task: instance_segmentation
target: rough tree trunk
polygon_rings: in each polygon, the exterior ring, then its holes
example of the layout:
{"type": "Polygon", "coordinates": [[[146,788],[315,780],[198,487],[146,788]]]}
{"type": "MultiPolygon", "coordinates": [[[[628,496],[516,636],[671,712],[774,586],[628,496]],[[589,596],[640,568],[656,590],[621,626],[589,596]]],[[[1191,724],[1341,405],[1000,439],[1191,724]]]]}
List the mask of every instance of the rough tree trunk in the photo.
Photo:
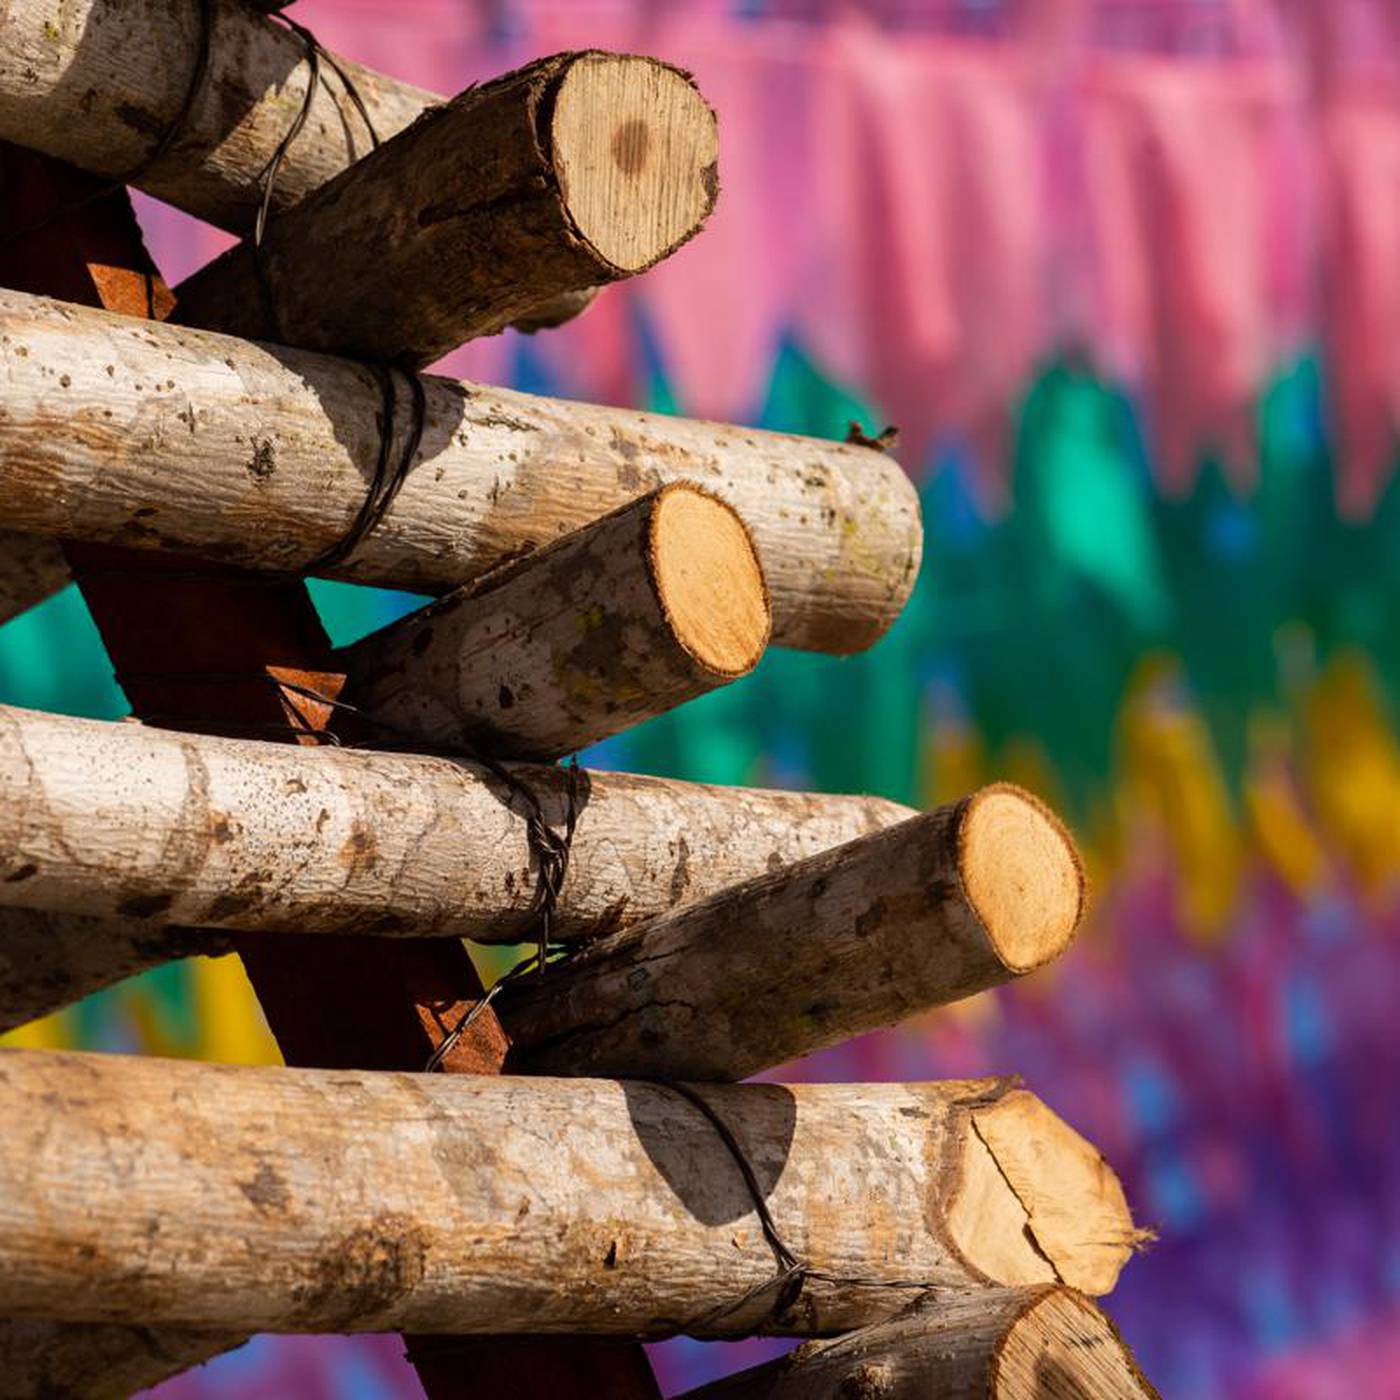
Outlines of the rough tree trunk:
{"type": "Polygon", "coordinates": [[[715,117],[688,76],[654,59],[589,52],[540,60],[437,107],[268,225],[261,253],[266,293],[250,243],[238,245],[176,287],[175,321],[308,348],[422,367],[474,337],[495,333],[556,299],[646,270],[693,236],[712,210],[717,190],[715,117]]]}
{"type": "Polygon", "coordinates": [[[999,786],[721,892],[697,904],[592,943],[543,979],[527,979],[504,992],[498,1006],[513,1043],[512,1061],[537,1073],[657,1075],[670,1078],[735,1079],[1016,978],[1057,956],[1069,944],[1081,915],[1085,882],[1071,836],[1034,797],[1008,785],[999,786]]]}
{"type": "Polygon", "coordinates": [[[771,628],[766,586],[748,531],[732,507],[686,483],[676,483],[646,497],[368,637],[339,655],[348,677],[347,697],[394,732],[432,748],[471,746],[493,755],[548,760],[567,755],[751,672],[762,655],[771,628]]]}
{"type": "MultiPolygon", "coordinates": [[[[309,352],[271,349],[212,333],[131,320],[9,291],[0,293],[0,375],[7,413],[0,423],[0,517],[8,527],[43,534],[190,553],[256,568],[295,568],[341,540],[361,507],[379,444],[380,384],[367,367],[309,352]]],[[[383,521],[336,574],[361,581],[442,593],[587,523],[663,483],[692,479],[736,508],[754,536],[770,592],[775,644],[846,653],[874,643],[899,613],[913,585],[922,546],[917,495],[896,462],[868,448],[548,399],[429,378],[427,428],[416,464],[383,521]]],[[[405,389],[396,416],[397,452],[410,415],[405,389]]]]}
{"type": "Polygon", "coordinates": [[[784,1358],[686,1393],[682,1400],[930,1400],[1052,1400],[1052,1396],[1082,1400],[1156,1400],[1157,1392],[1146,1380],[1110,1319],[1083,1295],[1058,1285],[1019,1289],[983,1289],[917,1302],[894,1318],[836,1339],[808,1342],[784,1358]]]}
{"type": "MultiPolygon", "coordinates": [[[[170,924],[252,930],[462,936],[507,943],[525,935],[535,883],[522,809],[495,777],[467,762],[327,747],[309,748],[193,735],[0,707],[0,903],[131,921],[128,940],[170,924]]],[[[580,777],[577,829],[553,932],[563,941],[577,940],[625,926],[905,818],[909,810],[881,800],[714,787],[635,775],[597,773],[580,777]]],[[[519,767],[514,770],[539,798],[549,824],[563,828],[571,779],[564,769],[519,767]]]]}
{"type": "MultiPolygon", "coordinates": [[[[906,1291],[811,1279],[795,1300],[745,1295],[777,1271],[746,1188],[714,1127],[677,1091],[656,1084],[244,1068],[33,1051],[0,1053],[0,1111],[16,1129],[0,1136],[0,1309],[22,1316],[262,1331],[594,1332],[613,1335],[771,1331],[815,1335],[887,1318],[910,1298],[906,1291]]],[[[1137,1238],[1115,1177],[1089,1145],[1026,1092],[989,1080],[944,1085],[707,1086],[700,1091],[738,1138],[786,1242],[815,1269],[863,1279],[910,1280],[937,1288],[1079,1279],[1110,1288],[1137,1238]],[[1012,1118],[1012,1161],[984,1140],[984,1118],[1012,1118]],[[1058,1209],[1074,1228],[1043,1237],[1038,1222],[1058,1209]],[[1015,1183],[1028,1162],[1035,1167],[1030,1193],[1015,1183]]]]}

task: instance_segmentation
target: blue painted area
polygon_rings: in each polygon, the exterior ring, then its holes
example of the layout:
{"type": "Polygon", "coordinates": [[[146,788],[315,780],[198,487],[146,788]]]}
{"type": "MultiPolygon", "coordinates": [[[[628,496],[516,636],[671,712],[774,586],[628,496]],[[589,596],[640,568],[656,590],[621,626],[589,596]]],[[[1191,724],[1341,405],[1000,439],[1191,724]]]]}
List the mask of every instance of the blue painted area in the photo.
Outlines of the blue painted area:
{"type": "Polygon", "coordinates": [[[1282,991],[1282,1008],[1288,1042],[1296,1058],[1304,1064],[1318,1064],[1330,1056],[1333,1036],[1328,1013],[1317,988],[1305,973],[1296,973],[1285,980],[1282,991]]]}

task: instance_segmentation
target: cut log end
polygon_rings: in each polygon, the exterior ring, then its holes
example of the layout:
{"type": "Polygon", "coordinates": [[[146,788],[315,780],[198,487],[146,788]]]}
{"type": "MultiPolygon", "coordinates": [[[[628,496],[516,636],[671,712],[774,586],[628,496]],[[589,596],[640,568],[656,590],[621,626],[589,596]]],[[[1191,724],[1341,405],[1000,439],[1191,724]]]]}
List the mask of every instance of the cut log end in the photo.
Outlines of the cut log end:
{"type": "Polygon", "coordinates": [[[747,527],[733,508],[709,493],[683,482],[658,492],[650,519],[649,556],[653,580],[662,611],[681,649],[707,671],[723,677],[738,677],[751,671],[767,648],[771,627],[769,600],[763,572],[747,527]]]}
{"type": "Polygon", "coordinates": [[[980,791],[971,799],[960,829],[959,867],[964,889],[999,956],[1011,971],[1022,973],[1046,963],[1065,951],[1083,912],[1085,889],[1083,868],[1073,839],[1054,813],[1027,792],[1009,784],[996,784],[980,791]]]}
{"type": "Polygon", "coordinates": [[[571,64],[559,82],[550,124],[550,142],[562,195],[575,227],[601,258],[627,276],[650,267],[694,234],[712,210],[717,194],[717,132],[715,116],[687,74],[653,59],[590,52],[571,64]]]}
{"type": "Polygon", "coordinates": [[[994,1355],[987,1393],[991,1400],[1035,1400],[1039,1397],[1065,1395],[1083,1396],[1086,1400],[1124,1400],[1128,1397],[1156,1397],[1157,1393],[1142,1374],[1112,1323],[1102,1311],[1077,1294],[1061,1288],[1042,1293],[1010,1327],[994,1355]]]}
{"type": "Polygon", "coordinates": [[[970,1266],[994,1283],[1012,1286],[1060,1282],[1096,1297],[1110,1292],[1132,1253],[1151,1239],[1151,1232],[1135,1228],[1119,1179],[1097,1150],[1031,1093],[1014,1089],[989,1102],[971,1108],[971,1125],[962,1142],[958,1189],[946,1217],[953,1244],[970,1266]]]}

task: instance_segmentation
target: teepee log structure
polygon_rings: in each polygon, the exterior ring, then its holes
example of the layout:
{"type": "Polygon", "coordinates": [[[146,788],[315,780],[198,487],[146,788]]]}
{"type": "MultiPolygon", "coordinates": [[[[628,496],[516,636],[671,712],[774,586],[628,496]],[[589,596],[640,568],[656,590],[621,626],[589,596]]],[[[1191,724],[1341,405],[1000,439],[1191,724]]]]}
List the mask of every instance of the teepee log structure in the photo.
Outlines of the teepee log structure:
{"type": "Polygon", "coordinates": [[[0,1251],[0,1374],[38,1394],[121,1395],[237,1344],[250,1330],[399,1330],[429,1400],[511,1393],[660,1400],[639,1337],[867,1331],[733,1383],[854,1386],[954,1377],[980,1394],[1029,1395],[1046,1375],[1092,1394],[1148,1394],[1086,1295],[1107,1293],[1142,1235],[1099,1152],[1010,1081],[793,1087],[720,1083],[1031,971],[1064,950],[1080,920],[1085,884],[1071,837],[1035,798],[1001,784],[923,816],[878,800],[728,789],[552,767],[552,760],[744,675],[772,642],[840,655],[872,645],[899,615],[917,573],[922,538],[914,489],[882,451],[418,378],[414,367],[464,339],[511,323],[542,330],[584,307],[599,284],[641,271],[695,232],[715,201],[715,119],[687,75],[651,59],[591,52],[548,58],[445,103],[336,61],[304,29],[230,0],[15,0],[0,29],[22,76],[0,64],[0,131],[82,168],[0,146],[0,169],[28,220],[0,250],[0,519],[24,534],[0,539],[0,605],[19,609],[72,568],[139,723],[112,725],[0,709],[0,1022],[12,1024],[166,958],[231,950],[241,958],[288,1068],[259,1070],[35,1051],[1,1052],[0,1251]],[[126,197],[102,179],[127,180],[246,235],[263,202],[271,222],[171,295],[144,251],[126,197]],[[299,574],[312,571],[441,595],[423,611],[335,653],[299,574]],[[487,998],[461,937],[532,943],[549,957],[487,998]]]}
{"type": "MultiPolygon", "coordinates": [[[[11,292],[0,292],[0,373],[6,386],[6,416],[0,423],[0,518],[11,529],[142,549],[168,550],[253,569],[296,570],[342,540],[360,512],[380,446],[384,388],[374,369],[352,361],[128,318],[11,292]]],[[[590,522],[660,485],[689,479],[738,510],[754,539],[770,592],[774,644],[842,654],[867,648],[889,628],[911,592],[921,553],[920,513],[914,488],[894,461],[869,448],[561,401],[425,376],[425,430],[415,461],[383,519],[348,560],[327,572],[352,580],[441,594],[590,522]]],[[[413,414],[407,386],[399,383],[391,461],[403,454],[413,414]]]]}
{"type": "Polygon", "coordinates": [[[338,658],[347,673],[347,696],[389,735],[435,750],[463,745],[518,758],[552,760],[577,751],[749,673],[763,654],[771,624],[766,585],[753,543],[739,514],[716,497],[684,482],[664,487],[554,544],[499,569],[355,645],[338,658]]]}
{"type": "Polygon", "coordinates": [[[1085,1296],[1063,1286],[1051,1285],[1019,1289],[977,1290],[935,1300],[921,1299],[892,1319],[834,1339],[809,1342],[781,1359],[686,1393],[680,1400],[940,1400],[1044,1400],[1061,1396],[1084,1400],[1157,1400],[1156,1392],[1142,1375],[1110,1319],[1085,1296]]]}
{"type": "Polygon", "coordinates": [[[1073,841],[1052,814],[1026,792],[998,784],[958,803],[926,813],[591,944],[545,979],[527,979],[504,992],[499,1011],[513,1042],[512,1063],[536,1073],[653,1075],[711,1080],[741,1079],[770,1066],[1015,979],[1062,954],[1079,923],[1084,897],[1083,875],[1073,841]]]}
{"type": "Polygon", "coordinates": [[[175,288],[177,322],[417,368],[432,362],[470,338],[497,333],[542,305],[645,270],[692,237],[712,210],[717,192],[715,117],[688,76],[653,59],[600,53],[566,54],[542,59],[433,109],[269,224],[260,250],[242,242],[175,288]]]}
{"type": "Polygon", "coordinates": [[[522,1080],[253,1069],[43,1052],[0,1055],[0,1106],[20,1130],[0,1138],[0,1309],[16,1315],[246,1330],[429,1330],[440,1333],[585,1332],[619,1336],[773,1330],[811,1336],[882,1320],[921,1290],[1060,1279],[1096,1293],[1111,1287],[1137,1238],[1117,1181],[1083,1140],[1028,1094],[993,1080],[921,1085],[707,1086],[697,1091],[739,1141],[759,1180],[769,1213],[814,1273],[795,1299],[761,1289],[776,1269],[750,1194],[724,1141],[694,1103],[667,1085],[596,1080],[522,1080]],[[1014,1161],[987,1144],[983,1120],[1016,1117],[1014,1161]],[[871,1192],[867,1166],[875,1156],[888,1166],[881,1193],[871,1192]],[[1035,1194],[1013,1185],[1028,1162],[1036,1164],[1035,1194]],[[915,1285],[872,1289],[868,1280],[915,1285]]]}
{"type": "MultiPolygon", "coordinates": [[[[167,724],[226,727],[304,744],[313,741],[331,714],[330,707],[287,698],[285,691],[230,678],[289,678],[332,692],[338,679],[324,671],[329,647],[303,582],[286,578],[271,583],[167,555],[69,543],[64,552],[82,566],[86,599],[139,715],[160,714],[167,724]],[[157,614],[163,622],[158,633],[145,620],[157,614]]],[[[421,1067],[430,1053],[449,1074],[499,1073],[507,1045],[493,1011],[476,1006],[484,991],[463,945],[455,940],[383,942],[339,934],[333,941],[281,939],[272,951],[254,934],[238,938],[236,948],[287,1064],[390,1069],[421,1067]]],[[[112,309],[134,315],[159,303],[162,284],[147,257],[127,201],[93,197],[90,176],[41,161],[32,198],[40,214],[60,215],[67,237],[56,245],[27,241],[5,267],[28,288],[50,279],[112,309]]],[[[476,1338],[445,1364],[438,1357],[437,1338],[406,1338],[425,1357],[414,1366],[430,1400],[459,1400],[472,1392],[470,1376],[509,1367],[516,1382],[527,1387],[548,1376],[555,1400],[592,1395],[585,1382],[559,1378],[560,1362],[542,1345],[522,1362],[509,1342],[476,1338]]],[[[168,1355],[191,1353],[190,1338],[154,1339],[146,1326],[104,1333],[112,1373],[149,1370],[148,1384],[168,1375],[168,1355]]],[[[617,1400],[660,1400],[647,1360],[639,1349],[607,1346],[583,1373],[605,1375],[617,1400]]],[[[55,1335],[54,1353],[84,1349],[88,1341],[80,1328],[76,1335],[55,1335]]],[[[592,1357],[598,1346],[586,1337],[569,1346],[571,1359],[592,1357]]],[[[223,1335],[209,1342],[210,1355],[242,1340],[223,1335]]]]}
{"type": "MultiPolygon", "coordinates": [[[[458,937],[509,943],[529,936],[534,876],[520,791],[470,762],[404,754],[231,739],[0,708],[0,903],[133,921],[152,934],[165,924],[321,934],[356,932],[381,936],[458,937]]],[[[719,787],[639,775],[583,772],[577,780],[562,768],[514,766],[506,770],[539,804],[546,823],[563,828],[572,796],[577,820],[567,878],[559,894],[553,934],[566,943],[599,937],[908,819],[910,810],[882,799],[719,787]]]]}

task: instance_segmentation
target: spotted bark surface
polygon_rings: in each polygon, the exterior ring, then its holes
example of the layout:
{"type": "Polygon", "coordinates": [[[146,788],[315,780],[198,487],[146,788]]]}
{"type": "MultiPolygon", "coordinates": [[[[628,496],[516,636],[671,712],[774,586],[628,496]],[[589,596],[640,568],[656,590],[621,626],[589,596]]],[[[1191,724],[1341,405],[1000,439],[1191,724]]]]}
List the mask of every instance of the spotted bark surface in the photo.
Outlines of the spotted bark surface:
{"type": "MultiPolygon", "coordinates": [[[[0,454],[0,518],[19,531],[193,554],[254,568],[295,569],[342,539],[360,510],[380,445],[381,383],[365,365],[303,351],[281,350],[189,328],[152,324],[13,292],[0,292],[0,454]]],[[[385,517],[336,576],[441,594],[594,520],[660,485],[690,479],[737,509],[758,548],[771,599],[774,644],[838,653],[857,651],[875,642],[900,613],[914,584],[923,545],[917,495],[897,463],[872,449],[776,433],[575,403],[428,377],[426,431],[412,469],[385,517]]],[[[410,405],[401,385],[394,451],[403,447],[410,405]]]]}
{"type": "MultiPolygon", "coordinates": [[[[0,1136],[0,1310],[22,1316],[262,1331],[593,1332],[606,1335],[766,1330],[814,1335],[887,1318],[909,1300],[909,1291],[814,1279],[786,1303],[758,1287],[777,1271],[748,1190],[712,1124],[671,1088],[641,1083],[244,1068],[23,1050],[0,1053],[0,1111],[15,1130],[0,1136]]],[[[733,1131],[785,1239],[817,1271],[956,1289],[986,1282],[975,1260],[949,1243],[944,1214],[968,1184],[958,1166],[972,1110],[1006,1093],[998,1080],[917,1085],[706,1086],[700,1091],[733,1131]]],[[[1039,1145],[1050,1181],[1060,1160],[1053,1136],[1039,1145]]],[[[1125,1222],[1087,1215],[1082,1229],[1100,1234],[1125,1222]]]]}

